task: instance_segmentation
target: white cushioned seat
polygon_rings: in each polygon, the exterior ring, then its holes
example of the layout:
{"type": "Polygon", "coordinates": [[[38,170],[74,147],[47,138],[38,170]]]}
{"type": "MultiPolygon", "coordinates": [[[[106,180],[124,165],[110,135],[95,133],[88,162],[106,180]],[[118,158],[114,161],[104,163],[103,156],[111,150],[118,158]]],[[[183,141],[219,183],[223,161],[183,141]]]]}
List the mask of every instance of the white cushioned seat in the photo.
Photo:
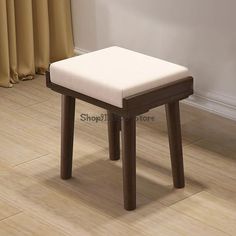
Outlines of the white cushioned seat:
{"type": "Polygon", "coordinates": [[[89,53],[53,63],[50,66],[50,74],[51,82],[86,95],[121,108],[123,98],[175,81],[190,76],[189,72],[187,68],[172,63],[148,56],[122,48],[114,46],[112,47],[89,53]]]}

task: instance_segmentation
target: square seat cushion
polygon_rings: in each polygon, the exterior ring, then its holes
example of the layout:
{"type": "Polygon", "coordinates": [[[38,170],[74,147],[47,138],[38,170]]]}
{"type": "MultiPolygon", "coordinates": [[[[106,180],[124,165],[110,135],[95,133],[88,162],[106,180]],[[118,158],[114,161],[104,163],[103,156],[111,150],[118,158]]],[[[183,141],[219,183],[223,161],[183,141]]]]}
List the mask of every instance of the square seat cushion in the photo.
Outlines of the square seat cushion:
{"type": "Polygon", "coordinates": [[[93,52],[52,63],[50,66],[50,74],[51,82],[99,100],[121,108],[123,107],[123,98],[143,92],[184,78],[189,76],[189,72],[187,68],[162,60],[126,49],[115,46],[93,52]]]}

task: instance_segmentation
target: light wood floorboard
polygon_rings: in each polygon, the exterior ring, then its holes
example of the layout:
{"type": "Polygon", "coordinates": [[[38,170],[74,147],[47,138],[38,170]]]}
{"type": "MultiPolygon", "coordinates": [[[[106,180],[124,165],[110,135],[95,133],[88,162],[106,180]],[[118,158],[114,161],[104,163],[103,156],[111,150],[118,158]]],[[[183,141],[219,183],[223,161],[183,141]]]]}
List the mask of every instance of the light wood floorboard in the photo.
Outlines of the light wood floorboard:
{"type": "Polygon", "coordinates": [[[122,168],[121,161],[114,162],[108,161],[107,122],[81,122],[81,114],[98,116],[106,112],[102,109],[77,100],[76,109],[73,178],[67,181],[61,180],[59,176],[60,138],[60,96],[46,88],[44,77],[38,76],[35,80],[18,83],[11,89],[0,88],[0,197],[0,234],[5,236],[20,235],[126,235],[188,236],[235,235],[236,226],[236,122],[181,104],[181,118],[183,138],[186,181],[185,189],[173,189],[171,173],[165,112],[163,107],[155,109],[144,115],[155,117],[153,122],[137,122],[137,210],[130,212],[123,210],[122,191],[122,168]]]}

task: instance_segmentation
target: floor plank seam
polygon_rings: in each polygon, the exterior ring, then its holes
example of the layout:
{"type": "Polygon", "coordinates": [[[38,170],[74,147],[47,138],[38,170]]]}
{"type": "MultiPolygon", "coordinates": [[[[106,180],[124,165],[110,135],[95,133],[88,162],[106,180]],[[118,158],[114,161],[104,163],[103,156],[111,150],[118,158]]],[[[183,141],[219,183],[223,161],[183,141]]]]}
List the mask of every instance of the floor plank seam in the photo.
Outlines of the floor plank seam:
{"type": "Polygon", "coordinates": [[[11,108],[8,108],[12,111],[21,111],[23,109],[28,108],[32,106],[40,104],[45,102],[49,100],[43,100],[45,101],[38,102],[32,103],[34,104],[27,105],[23,105],[14,101],[13,102],[20,106],[22,107],[20,107],[15,109],[11,108]]]}
{"type": "Polygon", "coordinates": [[[15,167],[20,167],[18,166],[29,163],[41,158],[42,157],[44,157],[49,155],[52,153],[46,153],[48,154],[44,154],[34,158],[30,160],[25,161],[15,165],[11,166],[14,170],[15,167]]]}
{"type": "Polygon", "coordinates": [[[170,207],[173,205],[175,205],[175,204],[185,200],[200,193],[204,192],[204,190],[201,190],[197,192],[189,195],[190,196],[187,196],[179,200],[177,200],[177,201],[170,204],[164,204],[165,206],[170,207]]]}
{"type": "Polygon", "coordinates": [[[183,148],[189,147],[190,146],[203,140],[204,140],[204,138],[200,138],[194,141],[190,141],[189,143],[185,144],[183,144],[183,148]]]}
{"type": "Polygon", "coordinates": [[[185,197],[182,199],[181,199],[170,205],[167,206],[171,207],[176,204],[181,202],[189,198],[199,194],[205,191],[206,190],[201,190],[197,192],[185,197]]]}
{"type": "Polygon", "coordinates": [[[16,213],[6,217],[0,220],[0,224],[2,221],[8,220],[8,219],[13,217],[17,215],[19,215],[23,213],[24,213],[24,211],[20,211],[16,213]]]}
{"type": "Polygon", "coordinates": [[[31,211],[26,209],[27,210],[23,210],[25,211],[23,212],[29,216],[31,215],[39,219],[43,225],[44,224],[46,226],[51,226],[59,230],[64,234],[68,236],[73,236],[73,235],[69,233],[62,227],[57,224],[53,223],[51,223],[43,217],[31,211]]]}
{"type": "MultiPolygon", "coordinates": [[[[224,231],[209,224],[205,221],[202,221],[199,219],[185,213],[185,212],[177,210],[178,209],[173,208],[173,205],[176,205],[174,204],[170,206],[171,209],[181,214],[185,215],[185,216],[195,220],[206,225],[211,228],[223,233],[230,236],[235,236],[233,235],[232,235],[224,231]]],[[[197,195],[201,193],[200,191],[199,193],[193,195],[197,195]]],[[[180,202],[183,200],[179,201],[180,202]]],[[[204,192],[203,190],[202,192],[204,192]]]]}
{"type": "MultiPolygon", "coordinates": [[[[223,201],[228,202],[230,204],[234,205],[236,208],[236,202],[231,202],[226,199],[222,197],[217,195],[216,197],[223,201]]],[[[204,191],[210,194],[212,194],[211,191],[210,193],[208,189],[207,189],[205,190],[204,191]]],[[[214,194],[214,196],[215,196],[215,195],[214,194]]]]}
{"type": "MultiPolygon", "coordinates": [[[[53,224],[46,221],[44,217],[42,217],[34,212],[31,208],[26,208],[24,207],[16,213],[10,216],[3,218],[5,219],[0,220],[0,222],[7,219],[17,215],[19,214],[28,213],[28,215],[32,215],[39,218],[42,221],[46,224],[48,224],[61,230],[64,234],[69,236],[73,236],[73,234],[68,234],[68,232],[65,232],[65,229],[61,227],[56,224],[53,224]]],[[[41,185],[42,187],[46,188],[54,193],[64,199],[68,199],[68,198],[54,190],[53,188],[49,187],[43,183],[41,183],[34,178],[28,175],[24,175],[24,176],[31,178],[32,181],[36,183],[41,185]]],[[[1,197],[2,199],[8,201],[10,205],[11,204],[17,207],[19,206],[16,204],[15,204],[14,200],[7,198],[7,196],[5,195],[1,195],[1,197]]],[[[74,202],[77,204],[75,201],[74,202]]]]}

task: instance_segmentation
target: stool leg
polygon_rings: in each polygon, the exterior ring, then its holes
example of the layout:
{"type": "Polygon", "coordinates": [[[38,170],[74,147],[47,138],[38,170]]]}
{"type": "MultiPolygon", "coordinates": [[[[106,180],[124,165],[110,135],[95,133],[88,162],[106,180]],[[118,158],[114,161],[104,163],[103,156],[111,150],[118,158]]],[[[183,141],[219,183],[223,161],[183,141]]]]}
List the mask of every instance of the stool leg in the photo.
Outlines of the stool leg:
{"type": "Polygon", "coordinates": [[[110,160],[119,160],[120,158],[120,135],[121,123],[121,117],[109,111],[107,112],[108,118],[108,130],[109,148],[109,154],[110,160]]]}
{"type": "Polygon", "coordinates": [[[63,95],[62,96],[61,119],[61,178],[63,179],[67,179],[71,178],[72,172],[72,165],[73,147],[74,127],[75,107],[75,98],[69,96],[63,95]]]}
{"type": "Polygon", "coordinates": [[[166,104],[166,112],[168,128],[169,139],[170,153],[171,159],[172,171],[174,186],[176,188],[182,188],[185,186],[184,173],[183,161],[182,144],[181,130],[180,119],[179,105],[179,101],[177,101],[170,103],[166,104]]]}
{"type": "Polygon", "coordinates": [[[122,148],[123,176],[123,180],[124,202],[124,208],[127,210],[132,210],[136,208],[136,117],[128,118],[123,117],[122,122],[122,148]]]}

